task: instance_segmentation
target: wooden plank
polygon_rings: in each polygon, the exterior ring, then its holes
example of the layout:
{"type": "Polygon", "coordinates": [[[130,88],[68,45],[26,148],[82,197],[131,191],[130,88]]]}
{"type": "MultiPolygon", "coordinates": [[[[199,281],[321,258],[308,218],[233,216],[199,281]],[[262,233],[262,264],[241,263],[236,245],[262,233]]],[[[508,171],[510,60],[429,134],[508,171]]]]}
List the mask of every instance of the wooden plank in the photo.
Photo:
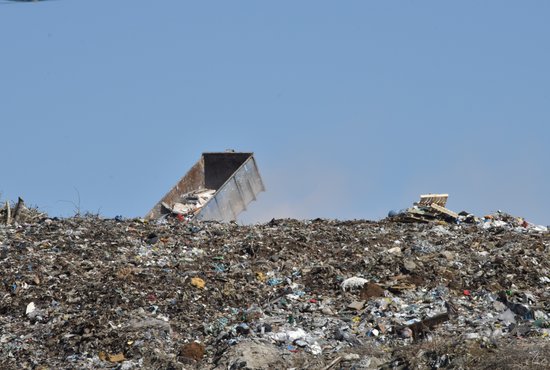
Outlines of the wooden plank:
{"type": "Polygon", "coordinates": [[[428,206],[435,203],[436,204],[440,206],[445,207],[448,199],[449,194],[425,194],[427,195],[422,195],[420,196],[420,200],[418,204],[422,206],[428,206]]]}
{"type": "Polygon", "coordinates": [[[5,222],[7,226],[8,225],[11,223],[11,211],[9,201],[6,201],[5,205],[6,209],[6,218],[5,222]]]}
{"type": "Polygon", "coordinates": [[[458,214],[445,208],[434,203],[429,206],[438,212],[441,213],[456,219],[460,216],[458,214]]]}
{"type": "Polygon", "coordinates": [[[18,201],[15,207],[12,218],[14,222],[16,222],[21,208],[23,207],[24,203],[23,199],[20,197],[18,197],[18,201]]]}

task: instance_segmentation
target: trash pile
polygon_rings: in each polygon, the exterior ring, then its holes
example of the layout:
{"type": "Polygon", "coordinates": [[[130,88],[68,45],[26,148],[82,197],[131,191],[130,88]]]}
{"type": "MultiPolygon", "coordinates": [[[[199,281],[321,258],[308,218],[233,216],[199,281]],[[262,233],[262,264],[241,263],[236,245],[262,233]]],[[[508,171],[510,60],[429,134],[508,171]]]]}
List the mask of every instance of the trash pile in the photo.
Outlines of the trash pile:
{"type": "Polygon", "coordinates": [[[445,208],[448,197],[448,194],[429,194],[427,195],[421,195],[419,202],[414,203],[413,207],[397,211],[390,211],[388,215],[390,217],[397,221],[404,222],[428,222],[436,220],[442,220],[451,222],[458,220],[459,214],[456,213],[445,208]]]}
{"type": "Polygon", "coordinates": [[[486,229],[494,227],[509,227],[519,229],[533,230],[545,232],[549,230],[547,226],[537,225],[527,222],[523,217],[515,217],[501,211],[480,218],[468,212],[464,211],[456,213],[446,208],[446,204],[448,199],[448,194],[427,194],[420,196],[420,201],[414,203],[413,207],[397,211],[393,210],[388,213],[388,218],[393,221],[400,222],[416,222],[427,223],[435,221],[440,221],[457,224],[466,223],[477,224],[486,229]]]}
{"type": "Polygon", "coordinates": [[[11,203],[8,201],[5,202],[2,208],[0,208],[0,224],[9,225],[13,223],[28,223],[37,222],[42,219],[46,217],[46,214],[39,211],[35,208],[30,208],[26,206],[22,198],[18,198],[18,201],[15,203],[11,203]]]}
{"type": "Polygon", "coordinates": [[[496,368],[512,367],[529,369],[548,368],[550,361],[550,237],[547,230],[517,226],[518,219],[498,214],[484,223],[410,222],[383,221],[277,220],[255,226],[240,226],[234,223],[200,222],[189,223],[175,218],[148,222],[142,219],[102,219],[97,217],[49,218],[45,215],[0,224],[0,269],[2,296],[0,303],[0,368],[7,369],[317,369],[496,368]]]}

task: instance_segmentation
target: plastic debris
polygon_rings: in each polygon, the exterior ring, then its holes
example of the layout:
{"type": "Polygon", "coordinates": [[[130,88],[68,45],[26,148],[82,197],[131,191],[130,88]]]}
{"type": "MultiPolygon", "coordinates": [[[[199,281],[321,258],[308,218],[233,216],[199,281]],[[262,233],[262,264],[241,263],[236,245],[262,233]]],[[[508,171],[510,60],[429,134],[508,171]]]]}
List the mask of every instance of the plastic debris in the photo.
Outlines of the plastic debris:
{"type": "Polygon", "coordinates": [[[34,302],[31,302],[27,305],[25,314],[28,315],[34,312],[36,308],[34,302]]]}
{"type": "Polygon", "coordinates": [[[435,220],[424,222],[310,220],[274,220],[265,224],[249,226],[211,222],[184,223],[173,217],[160,222],[145,222],[140,219],[102,219],[98,217],[50,218],[46,215],[22,208],[16,221],[10,205],[11,223],[5,224],[5,211],[0,218],[0,279],[4,291],[0,305],[0,369],[38,368],[118,369],[163,368],[186,369],[269,368],[280,369],[371,368],[503,368],[504,357],[507,365],[522,364],[526,356],[539,362],[550,361],[550,234],[533,228],[527,222],[500,212],[474,222],[453,221],[435,220]]]}
{"type": "Polygon", "coordinates": [[[341,287],[344,291],[356,288],[361,288],[365,284],[369,281],[368,280],[363,278],[357,277],[352,277],[345,280],[341,283],[341,287]]]}

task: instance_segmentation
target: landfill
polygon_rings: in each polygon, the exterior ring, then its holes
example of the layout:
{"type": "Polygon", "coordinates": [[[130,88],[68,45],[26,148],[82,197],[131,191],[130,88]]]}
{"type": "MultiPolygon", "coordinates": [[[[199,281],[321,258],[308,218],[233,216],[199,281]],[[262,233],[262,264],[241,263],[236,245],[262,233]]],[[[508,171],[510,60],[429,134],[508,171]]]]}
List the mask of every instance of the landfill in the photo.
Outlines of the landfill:
{"type": "Polygon", "coordinates": [[[403,221],[399,213],[379,221],[356,220],[344,221],[320,219],[308,220],[276,219],[264,224],[250,225],[200,221],[189,222],[176,216],[154,220],[117,218],[107,219],[92,215],[59,219],[20,204],[14,219],[14,205],[0,208],[0,273],[2,285],[0,308],[0,369],[372,369],[546,369],[550,367],[550,240],[549,229],[500,212],[484,217],[463,214],[454,219],[434,217],[403,221]]]}

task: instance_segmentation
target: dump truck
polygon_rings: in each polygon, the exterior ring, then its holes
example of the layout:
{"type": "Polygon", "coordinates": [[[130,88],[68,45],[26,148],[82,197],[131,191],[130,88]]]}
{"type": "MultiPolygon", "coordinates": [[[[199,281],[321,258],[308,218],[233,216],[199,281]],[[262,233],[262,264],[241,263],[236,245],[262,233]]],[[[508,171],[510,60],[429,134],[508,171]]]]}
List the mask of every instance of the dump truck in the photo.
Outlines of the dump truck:
{"type": "Polygon", "coordinates": [[[254,201],[259,193],[265,190],[253,153],[249,152],[239,152],[228,151],[224,152],[211,152],[203,153],[201,157],[167,194],[146,214],[145,219],[157,219],[171,214],[189,220],[218,221],[227,222],[236,220],[238,215],[247,208],[250,202],[254,201]]]}

